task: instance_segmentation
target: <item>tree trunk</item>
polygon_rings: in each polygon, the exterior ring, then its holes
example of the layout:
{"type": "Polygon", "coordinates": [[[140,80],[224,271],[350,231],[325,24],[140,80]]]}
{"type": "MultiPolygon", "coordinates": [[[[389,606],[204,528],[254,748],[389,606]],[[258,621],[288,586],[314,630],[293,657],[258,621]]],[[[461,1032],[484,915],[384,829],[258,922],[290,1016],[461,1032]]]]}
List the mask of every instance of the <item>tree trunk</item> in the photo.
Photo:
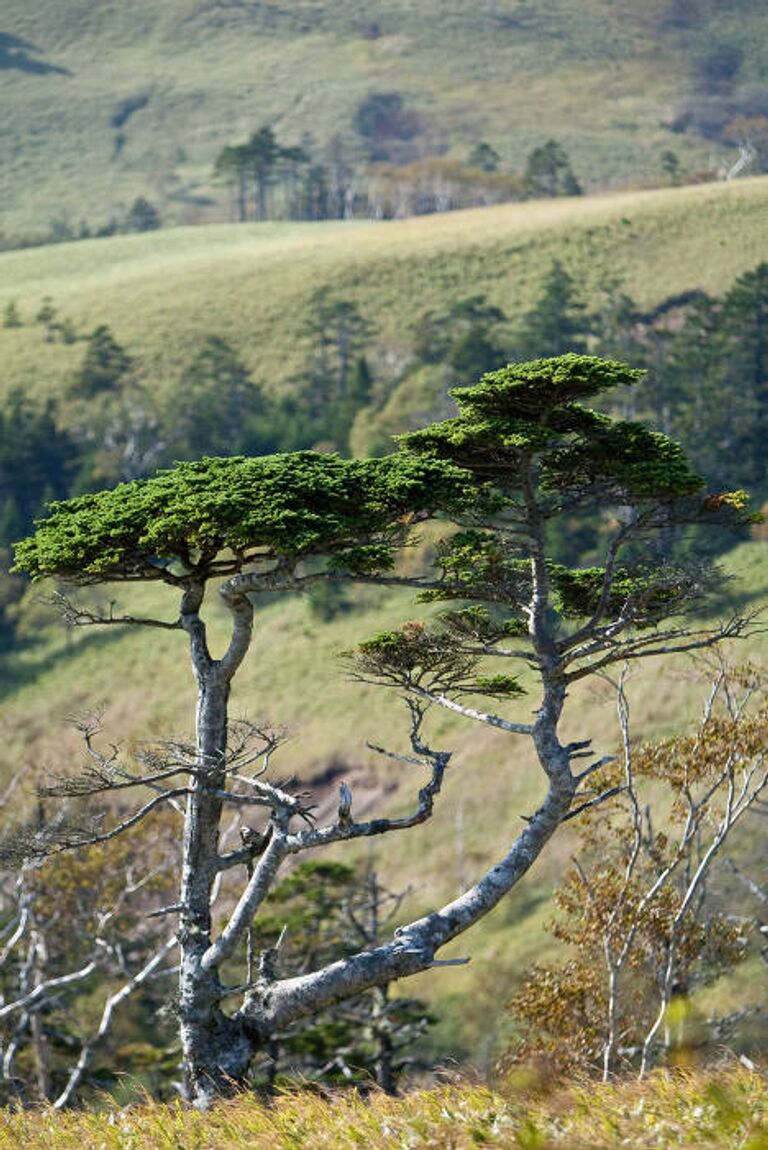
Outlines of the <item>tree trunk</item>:
{"type": "MultiPolygon", "coordinates": [[[[50,1101],[51,1088],[48,1043],[44,1028],[40,1010],[33,1010],[30,1017],[30,1031],[32,1040],[37,1096],[39,1101],[43,1103],[50,1101]]],[[[47,964],[47,949],[45,937],[36,929],[33,933],[34,959],[33,988],[39,986],[45,979],[44,969],[47,964]]]]}
{"type": "MultiPolygon", "coordinates": [[[[224,992],[217,971],[230,958],[287,853],[289,812],[283,811],[271,840],[227,925],[212,946],[210,905],[218,868],[221,801],[216,793],[226,782],[227,706],[230,682],[249,646],[252,621],[248,576],[235,576],[221,589],[235,625],[229,649],[220,661],[211,659],[199,613],[203,588],[189,587],[180,621],[190,637],[192,660],[199,687],[197,718],[197,768],[187,801],[179,935],[181,951],[179,1014],[188,1098],[200,1108],[244,1085],[252,1058],[259,1049],[266,1049],[277,1031],[334,1003],[429,968],[434,962],[435,952],[487,914],[526,873],[571,806],[577,781],[571,771],[569,749],[560,743],[557,731],[565,697],[565,682],[553,640],[546,625],[546,570],[542,560],[535,569],[537,588],[532,604],[532,636],[542,670],[543,698],[530,733],[549,785],[547,796],[503,858],[469,889],[447,905],[399,929],[391,942],[346,958],[308,975],[281,980],[262,962],[256,986],[248,990],[240,1010],[228,1017],[219,1008],[224,992]]],[[[379,1075],[390,1079],[389,1052],[384,1050],[379,1075]]]]}
{"type": "Polygon", "coordinates": [[[225,787],[230,682],[249,645],[253,610],[244,595],[227,604],[233,612],[234,629],[231,647],[222,660],[213,660],[208,650],[205,625],[199,615],[204,588],[191,586],[185,594],[181,611],[182,626],[189,633],[192,664],[198,686],[196,718],[196,773],[191,782],[185,815],[179,937],[180,953],[179,1000],[180,1031],[187,1099],[202,1109],[216,1097],[232,1093],[244,1083],[255,1048],[242,1020],[226,1016],[219,1007],[224,993],[216,966],[206,966],[202,959],[211,944],[211,904],[217,872],[222,804],[215,792],[225,787]]]}
{"type": "Polygon", "coordinates": [[[245,173],[241,171],[237,176],[237,196],[238,222],[242,223],[247,221],[247,186],[245,173]]]}
{"type": "Polygon", "coordinates": [[[255,178],[256,208],[258,222],[266,222],[268,218],[268,173],[258,172],[255,178]]]}
{"type": "Polygon", "coordinates": [[[220,1009],[222,987],[216,969],[205,969],[201,960],[211,943],[211,902],[218,854],[221,801],[211,792],[224,787],[229,685],[215,662],[203,668],[198,658],[196,669],[199,690],[196,722],[197,776],[193,779],[186,809],[180,921],[180,978],[179,1011],[186,1089],[189,1101],[204,1108],[214,1097],[229,1093],[243,1084],[254,1050],[241,1023],[225,1016],[220,1009]]]}
{"type": "Polygon", "coordinates": [[[229,1026],[218,1007],[221,989],[217,973],[204,970],[201,959],[211,941],[211,922],[210,905],[215,874],[211,864],[217,855],[221,802],[209,792],[222,787],[225,780],[223,761],[226,748],[228,684],[221,683],[214,667],[198,675],[199,690],[196,728],[198,773],[192,782],[185,818],[183,871],[181,891],[179,1012],[186,1085],[189,1099],[200,1106],[224,1087],[223,1075],[229,1026]]]}

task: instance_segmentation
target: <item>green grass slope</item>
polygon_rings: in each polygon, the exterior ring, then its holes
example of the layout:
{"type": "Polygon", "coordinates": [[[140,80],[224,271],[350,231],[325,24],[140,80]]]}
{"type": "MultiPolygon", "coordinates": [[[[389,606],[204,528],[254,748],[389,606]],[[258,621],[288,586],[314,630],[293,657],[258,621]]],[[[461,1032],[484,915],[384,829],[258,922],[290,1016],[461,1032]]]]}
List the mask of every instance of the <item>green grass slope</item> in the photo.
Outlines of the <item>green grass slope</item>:
{"type": "MultiPolygon", "coordinates": [[[[387,223],[224,225],[111,238],[7,253],[0,256],[0,307],[16,299],[25,327],[0,330],[1,389],[20,386],[30,393],[63,397],[68,379],[83,354],[83,344],[46,343],[33,318],[44,295],[85,334],[104,322],[140,361],[143,375],[158,391],[170,387],[208,333],[228,339],[259,381],[272,393],[285,389],[307,366],[311,346],[305,328],[313,292],[353,300],[372,327],[374,371],[384,387],[408,355],[417,318],[426,310],[445,311],[458,298],[483,291],[514,320],[532,304],[553,259],[560,259],[594,301],[603,285],[619,279],[640,304],[650,305],[674,293],[699,287],[718,295],[761,257],[761,241],[768,233],[768,177],[733,183],[511,205],[387,223]]],[[[402,413],[386,413],[394,431],[406,427],[410,398],[398,398],[402,413]]]]}
{"type": "Polygon", "coordinates": [[[717,91],[730,97],[763,82],[768,48],[764,7],[753,0],[644,0],[479,0],[469,5],[458,0],[356,0],[174,0],[92,4],[91,0],[11,0],[3,6],[0,28],[0,68],[3,74],[3,129],[0,135],[0,210],[7,233],[43,232],[53,219],[101,223],[114,212],[121,215],[139,193],[150,197],[174,223],[222,218],[227,198],[211,184],[211,170],[217,150],[269,121],[292,144],[309,132],[320,147],[338,132],[359,152],[362,142],[353,127],[359,102],[371,91],[399,91],[419,120],[418,151],[445,151],[463,159],[477,139],[489,139],[510,169],[521,170],[528,150],[554,135],[565,143],[586,186],[627,177],[645,182],[659,178],[661,153],[672,146],[686,170],[707,168],[711,146],[694,133],[674,134],[668,127],[682,101],[711,95],[706,63],[719,51],[731,61],[717,91]]]}

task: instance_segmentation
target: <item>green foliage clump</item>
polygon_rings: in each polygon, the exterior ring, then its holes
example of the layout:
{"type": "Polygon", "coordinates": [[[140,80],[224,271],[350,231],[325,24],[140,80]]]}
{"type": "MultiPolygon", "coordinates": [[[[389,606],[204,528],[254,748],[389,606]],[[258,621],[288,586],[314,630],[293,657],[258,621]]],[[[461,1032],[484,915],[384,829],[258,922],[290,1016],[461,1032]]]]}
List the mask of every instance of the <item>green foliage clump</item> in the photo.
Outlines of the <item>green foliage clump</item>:
{"type": "Polygon", "coordinates": [[[441,625],[452,634],[473,641],[489,643],[495,642],[502,638],[518,637],[528,635],[528,625],[524,619],[513,615],[509,616],[499,615],[493,616],[488,608],[477,603],[463,608],[445,611],[439,616],[441,625]]]}
{"type": "Polygon", "coordinates": [[[515,606],[525,601],[530,590],[530,566],[528,560],[511,557],[498,536],[488,532],[469,529],[459,532],[439,545],[436,561],[442,573],[442,579],[439,587],[422,592],[419,597],[422,602],[455,598],[480,598],[515,606]]]}
{"type": "MultiPolygon", "coordinates": [[[[437,561],[443,573],[441,585],[420,594],[421,601],[463,598],[502,603],[513,611],[511,618],[500,623],[493,620],[485,607],[472,607],[444,614],[443,621],[455,634],[487,642],[497,642],[500,638],[528,633],[525,621],[514,612],[529,601],[532,585],[530,559],[512,557],[496,535],[475,530],[459,532],[439,547],[437,561]]],[[[602,607],[603,615],[631,619],[637,626],[646,626],[694,602],[717,576],[713,573],[666,563],[655,567],[649,565],[623,566],[612,571],[610,592],[602,607]]],[[[605,577],[605,567],[574,568],[548,560],[546,564],[549,579],[555,594],[553,604],[562,619],[578,619],[591,615],[601,602],[605,577]]]]}
{"type": "MultiPolygon", "coordinates": [[[[357,655],[358,667],[371,674],[404,678],[411,682],[419,682],[426,676],[442,671],[448,672],[454,659],[454,645],[448,636],[417,621],[413,621],[396,630],[384,631],[359,645],[357,655]]],[[[469,671],[472,662],[468,659],[463,661],[462,671],[469,671]]]]}
{"type": "Polygon", "coordinates": [[[567,353],[560,356],[513,364],[487,375],[473,387],[458,389],[452,392],[462,410],[470,414],[511,414],[536,421],[556,407],[600,394],[618,386],[630,385],[642,377],[643,372],[619,362],[573,353],[567,353]]]}
{"type": "MultiPolygon", "coordinates": [[[[655,567],[618,568],[613,575],[609,597],[604,609],[606,615],[613,618],[619,615],[632,620],[636,626],[645,626],[661,619],[699,598],[710,579],[703,574],[670,565],[655,567]]],[[[575,569],[556,564],[549,564],[550,577],[557,594],[557,607],[563,618],[582,618],[592,614],[600,602],[606,570],[601,567],[575,569]]]]}
{"type": "Polygon", "coordinates": [[[187,568],[204,565],[226,548],[241,558],[247,549],[262,549],[271,555],[295,557],[317,552],[348,553],[358,568],[387,563],[387,545],[396,543],[414,514],[440,506],[460,506],[474,499],[474,488],[466,474],[441,462],[397,456],[365,461],[344,461],[333,455],[302,452],[256,458],[204,459],[159,472],[155,477],[120,485],[110,490],[50,505],[50,517],[39,522],[36,534],[16,546],[16,569],[37,576],[54,574],[77,580],[135,577],[158,578],[168,561],[179,560],[187,568]],[[364,540],[369,538],[373,551],[365,550],[364,540]]]}
{"type": "Polygon", "coordinates": [[[445,458],[468,468],[507,491],[524,487],[535,462],[544,492],[569,494],[569,498],[601,495],[615,503],[690,497],[702,488],[703,480],[691,467],[678,443],[638,422],[617,421],[583,406],[579,401],[638,381],[644,373],[619,362],[570,353],[561,356],[512,365],[484,376],[476,386],[451,391],[462,412],[458,417],[400,437],[400,445],[407,451],[445,458]]]}
{"type": "Polygon", "coordinates": [[[394,554],[391,545],[384,543],[376,543],[367,545],[360,545],[343,549],[331,557],[329,561],[329,570],[358,575],[391,569],[394,562],[394,554]]]}
{"type": "Polygon", "coordinates": [[[398,437],[398,442],[408,449],[428,454],[432,453],[463,461],[468,466],[487,466],[489,470],[495,464],[494,471],[505,462],[516,462],[521,451],[544,450],[552,436],[551,429],[520,419],[496,416],[483,419],[449,420],[432,424],[424,429],[398,437]]]}
{"type": "Polygon", "coordinates": [[[344,653],[356,676],[363,679],[436,694],[456,695],[475,694],[499,698],[515,697],[525,693],[516,676],[504,674],[484,675],[476,673],[483,652],[466,648],[459,637],[439,619],[437,625],[430,626],[418,621],[409,622],[399,629],[383,632],[358,645],[356,651],[344,653]]]}
{"type": "Polygon", "coordinates": [[[588,486],[613,481],[636,496],[658,499],[675,498],[693,495],[703,487],[703,478],[694,472],[679,445],[660,433],[651,431],[640,423],[620,422],[593,429],[588,440],[557,451],[545,462],[544,485],[558,491],[570,485],[588,486]]]}
{"type": "Polygon", "coordinates": [[[474,689],[476,693],[496,698],[505,698],[518,697],[526,693],[516,677],[500,673],[489,676],[477,676],[474,681],[474,689]]]}

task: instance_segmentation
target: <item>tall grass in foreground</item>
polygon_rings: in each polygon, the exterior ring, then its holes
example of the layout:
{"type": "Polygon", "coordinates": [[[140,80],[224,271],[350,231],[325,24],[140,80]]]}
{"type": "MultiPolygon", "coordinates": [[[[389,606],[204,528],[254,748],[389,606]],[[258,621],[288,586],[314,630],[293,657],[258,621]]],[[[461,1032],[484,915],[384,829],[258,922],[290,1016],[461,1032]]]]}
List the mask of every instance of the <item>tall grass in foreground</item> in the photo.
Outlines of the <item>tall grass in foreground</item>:
{"type": "Polygon", "coordinates": [[[444,1087],[396,1099],[377,1094],[365,1101],[351,1092],[327,1100],[306,1092],[286,1094],[267,1110],[250,1096],[221,1104],[206,1114],[184,1110],[180,1105],[146,1104],[129,1110],[62,1114],[44,1110],[0,1113],[0,1149],[5,1150],[70,1150],[236,1150],[247,1147],[251,1150],[357,1150],[361,1147],[415,1150],[462,1150],[479,1146],[528,1150],[597,1150],[614,1147],[737,1150],[768,1150],[768,1079],[739,1069],[712,1073],[657,1073],[643,1084],[624,1082],[605,1087],[569,1085],[537,1098],[510,1091],[506,1097],[475,1086],[444,1087]]]}

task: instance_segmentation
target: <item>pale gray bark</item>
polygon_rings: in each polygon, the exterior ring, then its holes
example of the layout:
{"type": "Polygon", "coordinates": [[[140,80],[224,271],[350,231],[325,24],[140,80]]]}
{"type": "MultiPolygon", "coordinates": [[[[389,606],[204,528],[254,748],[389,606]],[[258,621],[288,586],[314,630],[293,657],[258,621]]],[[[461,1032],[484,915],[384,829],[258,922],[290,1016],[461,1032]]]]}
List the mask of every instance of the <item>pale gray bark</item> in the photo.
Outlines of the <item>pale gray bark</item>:
{"type": "Polygon", "coordinates": [[[196,769],[190,784],[185,817],[179,927],[180,962],[179,993],[180,1029],[188,1095],[200,1104],[241,1081],[250,1059],[249,1045],[240,1028],[225,1017],[219,1006],[224,994],[216,968],[205,968],[202,958],[211,946],[211,905],[217,866],[222,800],[217,794],[226,784],[227,708],[230,682],[247,649],[251,631],[252,609],[244,595],[231,604],[233,627],[231,645],[221,661],[214,660],[209,652],[205,626],[199,614],[205,585],[192,585],[183,596],[180,620],[189,637],[192,665],[199,689],[196,722],[196,769]]]}
{"type": "Polygon", "coordinates": [[[282,1029],[290,1023],[367,989],[425,970],[432,966],[438,950],[490,912],[527,872],[569,808],[575,783],[563,774],[552,784],[545,800],[506,855],[466,892],[438,910],[399,929],[392,943],[363,952],[307,975],[263,984],[250,993],[240,1013],[263,1041],[272,1029],[282,1029]]]}

